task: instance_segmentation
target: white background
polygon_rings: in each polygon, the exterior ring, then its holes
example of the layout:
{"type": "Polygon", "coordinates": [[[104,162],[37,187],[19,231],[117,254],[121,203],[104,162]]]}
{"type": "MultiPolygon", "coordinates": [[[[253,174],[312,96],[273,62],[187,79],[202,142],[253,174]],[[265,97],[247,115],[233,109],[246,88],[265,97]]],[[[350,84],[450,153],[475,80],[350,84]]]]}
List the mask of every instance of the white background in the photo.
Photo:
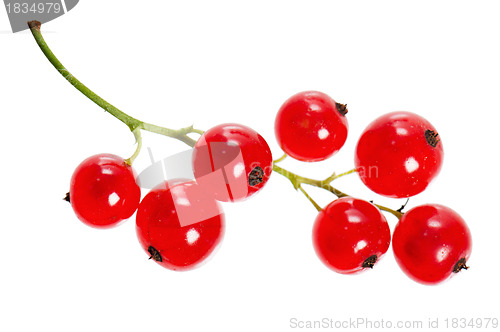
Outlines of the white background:
{"type": "MultiPolygon", "coordinates": [[[[390,250],[372,271],[353,276],[338,275],[325,267],[315,256],[311,242],[311,229],[316,213],[314,207],[279,174],[274,174],[262,192],[246,202],[224,205],[228,227],[221,248],[207,264],[191,272],[169,272],[148,259],[136,240],[134,218],[112,230],[95,230],[80,223],[62,198],[67,191],[73,169],[89,155],[107,152],[129,157],[134,150],[134,139],[127,127],[100,109],[66,82],[43,56],[29,32],[11,34],[5,11],[0,8],[0,100],[1,128],[0,329],[6,331],[290,331],[290,318],[302,320],[366,318],[376,321],[423,320],[439,318],[442,330],[445,318],[500,318],[498,278],[500,220],[498,212],[498,174],[500,50],[498,46],[500,27],[497,1],[226,1],[84,1],[64,16],[42,26],[47,43],[72,74],[120,109],[142,120],[176,129],[191,124],[202,130],[226,121],[245,124],[260,132],[270,144],[275,159],[282,155],[273,135],[274,113],[289,96],[302,90],[319,90],[348,105],[349,137],[343,149],[333,159],[312,165],[287,159],[282,166],[316,179],[353,168],[353,149],[363,128],[377,116],[396,110],[408,110],[424,116],[437,128],[444,144],[445,160],[440,175],[425,192],[409,200],[409,207],[431,202],[447,205],[459,212],[469,224],[474,241],[469,270],[438,286],[422,286],[401,273],[390,250]]],[[[157,160],[186,149],[182,142],[144,132],[144,147],[150,147],[157,160]]],[[[345,192],[397,208],[405,201],[380,198],[363,187],[356,174],[334,183],[345,192]]],[[[145,148],[134,165],[138,173],[151,163],[145,148]]],[[[328,193],[309,190],[322,206],[334,198],[328,193]]],[[[387,214],[392,229],[398,220],[387,214]]]]}

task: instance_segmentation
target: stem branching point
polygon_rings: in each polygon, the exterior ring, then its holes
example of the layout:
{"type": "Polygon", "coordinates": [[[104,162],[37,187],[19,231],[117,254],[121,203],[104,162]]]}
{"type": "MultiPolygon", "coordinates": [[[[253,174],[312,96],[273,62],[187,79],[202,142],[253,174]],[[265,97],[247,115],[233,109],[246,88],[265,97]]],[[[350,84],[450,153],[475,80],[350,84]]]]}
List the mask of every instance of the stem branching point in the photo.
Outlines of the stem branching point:
{"type": "MultiPolygon", "coordinates": [[[[284,177],[288,178],[296,190],[300,189],[319,211],[318,206],[303,190],[301,186],[303,184],[305,184],[324,189],[331,192],[338,198],[351,196],[337,189],[331,185],[331,182],[343,176],[354,173],[356,172],[356,168],[338,175],[333,174],[333,175],[323,180],[316,180],[300,176],[289,171],[279,166],[274,161],[273,167],[273,171],[284,176],[284,177]]],[[[403,213],[380,205],[375,204],[380,210],[388,212],[392,214],[398,218],[398,219],[402,217],[403,213]]]]}

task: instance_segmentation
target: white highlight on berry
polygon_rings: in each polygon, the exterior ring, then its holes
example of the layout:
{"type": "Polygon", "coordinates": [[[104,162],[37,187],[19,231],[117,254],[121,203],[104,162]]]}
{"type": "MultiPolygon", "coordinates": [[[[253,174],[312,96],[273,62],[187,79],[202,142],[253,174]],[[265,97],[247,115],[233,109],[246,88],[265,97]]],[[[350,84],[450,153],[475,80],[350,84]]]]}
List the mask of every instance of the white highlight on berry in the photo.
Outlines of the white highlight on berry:
{"type": "Polygon", "coordinates": [[[408,130],[405,128],[396,128],[396,132],[397,134],[402,136],[404,135],[408,135],[408,130]]]}
{"type": "Polygon", "coordinates": [[[442,262],[442,261],[446,260],[446,259],[450,252],[449,248],[445,245],[443,245],[443,248],[436,253],[436,258],[438,262],[442,262]]]}
{"type": "Polygon", "coordinates": [[[200,236],[200,234],[194,229],[195,228],[191,229],[187,232],[186,237],[187,242],[191,245],[195,243],[198,239],[200,236]]]}
{"type": "Polygon", "coordinates": [[[327,138],[329,135],[329,131],[327,129],[323,128],[321,128],[318,132],[318,137],[323,140],[327,138]]]}
{"type": "Polygon", "coordinates": [[[177,205],[180,205],[189,207],[191,204],[189,200],[185,198],[181,198],[177,197],[175,201],[176,206],[177,205]]]}
{"type": "MultiPolygon", "coordinates": [[[[237,141],[233,140],[228,140],[226,144],[231,147],[239,147],[239,143],[237,141]]],[[[223,154],[227,153],[225,152],[227,151],[222,151],[223,154]]],[[[211,145],[213,144],[212,142],[211,145]]]]}
{"type": "Polygon", "coordinates": [[[233,174],[235,178],[239,178],[244,173],[245,169],[245,167],[243,163],[239,163],[235,165],[233,169],[233,174]]]}
{"type": "Polygon", "coordinates": [[[312,111],[317,112],[322,110],[320,109],[322,109],[320,105],[312,103],[312,104],[309,105],[309,110],[312,111]]]}
{"type": "Polygon", "coordinates": [[[103,168],[102,170],[102,174],[111,175],[113,174],[113,170],[109,168],[103,168]]]}
{"type": "Polygon", "coordinates": [[[354,248],[354,252],[356,253],[360,250],[361,250],[367,246],[367,242],[365,240],[362,240],[358,241],[358,242],[354,248]]]}
{"type": "Polygon", "coordinates": [[[432,220],[428,222],[428,226],[431,227],[435,228],[439,228],[441,227],[441,223],[438,221],[432,221],[432,220]]]}
{"type": "Polygon", "coordinates": [[[110,206],[114,206],[120,199],[119,195],[115,192],[114,192],[108,196],[108,202],[110,206]]]}
{"type": "Polygon", "coordinates": [[[415,171],[419,168],[419,164],[415,158],[411,157],[409,157],[405,162],[405,167],[409,174],[415,171]]]}
{"type": "Polygon", "coordinates": [[[349,220],[349,223],[358,223],[362,221],[361,217],[356,215],[350,215],[348,216],[349,220]]]}

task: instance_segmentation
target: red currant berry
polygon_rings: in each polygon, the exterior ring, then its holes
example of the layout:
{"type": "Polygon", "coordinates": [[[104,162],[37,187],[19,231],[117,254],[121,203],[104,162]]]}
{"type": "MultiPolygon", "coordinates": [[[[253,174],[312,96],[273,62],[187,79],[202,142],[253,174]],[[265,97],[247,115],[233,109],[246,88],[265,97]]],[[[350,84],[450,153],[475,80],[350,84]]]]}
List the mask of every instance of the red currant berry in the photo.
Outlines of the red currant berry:
{"type": "Polygon", "coordinates": [[[420,116],[409,112],[394,112],[383,115],[368,125],[358,141],[355,153],[355,165],[362,182],[373,191],[384,196],[398,198],[409,197],[422,192],[439,172],[443,161],[443,146],[436,129],[426,120],[420,116]]]}
{"type": "Polygon", "coordinates": [[[313,244],[317,255],[326,266],[337,272],[347,274],[359,272],[367,268],[373,268],[374,265],[389,248],[391,238],[390,231],[387,221],[377,207],[366,201],[350,197],[346,197],[335,200],[328,205],[317,215],[313,229],[313,244]]]}
{"type": "Polygon", "coordinates": [[[193,181],[181,183],[168,181],[158,186],[146,195],[139,206],[136,219],[136,229],[139,241],[144,250],[159,264],[168,269],[175,270],[188,270],[196,267],[210,255],[222,240],[224,232],[224,217],[221,207],[215,199],[206,193],[205,189],[193,181]]]}
{"type": "Polygon", "coordinates": [[[131,166],[126,163],[123,158],[110,154],[100,154],[88,158],[79,165],[74,172],[71,180],[69,198],[73,209],[78,218],[87,225],[98,228],[106,228],[115,226],[121,221],[129,218],[136,210],[139,204],[141,193],[140,189],[136,182],[134,172],[131,166]]]}
{"type": "Polygon", "coordinates": [[[346,140],[348,132],[348,123],[345,115],[347,112],[345,105],[340,104],[324,93],[313,91],[305,91],[297,94],[289,98],[281,107],[277,114],[275,122],[275,135],[279,145],[286,154],[298,160],[309,162],[325,160],[338,151],[344,144],[346,140]]]}
{"type": "Polygon", "coordinates": [[[466,263],[471,253],[472,241],[470,232],[465,222],[456,212],[449,208],[438,204],[428,204],[426,205],[418,206],[405,213],[396,226],[393,235],[393,249],[396,260],[403,271],[411,278],[418,282],[425,284],[437,284],[463,269],[467,269],[466,263]]]}
{"type": "Polygon", "coordinates": [[[238,124],[221,124],[206,131],[195,144],[193,155],[193,171],[197,182],[215,195],[216,199],[220,201],[238,201],[253,195],[265,185],[272,171],[272,154],[264,138],[252,129],[238,124]]]}

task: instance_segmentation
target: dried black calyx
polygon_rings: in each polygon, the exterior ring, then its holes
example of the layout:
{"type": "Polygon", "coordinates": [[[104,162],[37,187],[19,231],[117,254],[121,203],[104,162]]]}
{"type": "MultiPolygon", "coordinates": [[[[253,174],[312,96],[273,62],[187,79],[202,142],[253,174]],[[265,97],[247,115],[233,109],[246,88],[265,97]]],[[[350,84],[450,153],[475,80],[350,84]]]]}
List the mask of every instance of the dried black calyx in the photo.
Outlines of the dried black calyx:
{"type": "Polygon", "coordinates": [[[409,201],[409,198],[407,198],[406,202],[398,209],[395,211],[402,213],[403,210],[406,206],[409,201]]]}
{"type": "Polygon", "coordinates": [[[148,248],[148,252],[149,252],[151,256],[150,255],[149,259],[153,259],[158,262],[162,262],[162,258],[160,253],[152,246],[149,246],[148,248]]]}
{"type": "Polygon", "coordinates": [[[373,269],[374,266],[378,258],[377,255],[372,255],[365,260],[362,265],[363,268],[369,268],[373,269]]]}
{"type": "Polygon", "coordinates": [[[463,269],[467,270],[469,268],[466,264],[466,260],[465,258],[461,258],[455,265],[453,269],[453,272],[456,273],[460,272],[463,269]]]}
{"type": "Polygon", "coordinates": [[[336,103],[336,106],[339,113],[341,113],[342,116],[344,116],[348,113],[347,104],[336,103]]]}
{"type": "Polygon", "coordinates": [[[439,142],[440,142],[439,135],[438,133],[432,130],[427,129],[425,132],[425,136],[427,143],[433,147],[436,147],[439,142]]]}
{"type": "Polygon", "coordinates": [[[259,166],[257,166],[250,172],[248,181],[250,186],[255,186],[263,182],[264,172],[264,170],[259,166]]]}
{"type": "Polygon", "coordinates": [[[64,196],[63,200],[68,202],[71,203],[70,198],[70,193],[68,193],[70,192],[66,193],[65,198],[64,196]]]}

